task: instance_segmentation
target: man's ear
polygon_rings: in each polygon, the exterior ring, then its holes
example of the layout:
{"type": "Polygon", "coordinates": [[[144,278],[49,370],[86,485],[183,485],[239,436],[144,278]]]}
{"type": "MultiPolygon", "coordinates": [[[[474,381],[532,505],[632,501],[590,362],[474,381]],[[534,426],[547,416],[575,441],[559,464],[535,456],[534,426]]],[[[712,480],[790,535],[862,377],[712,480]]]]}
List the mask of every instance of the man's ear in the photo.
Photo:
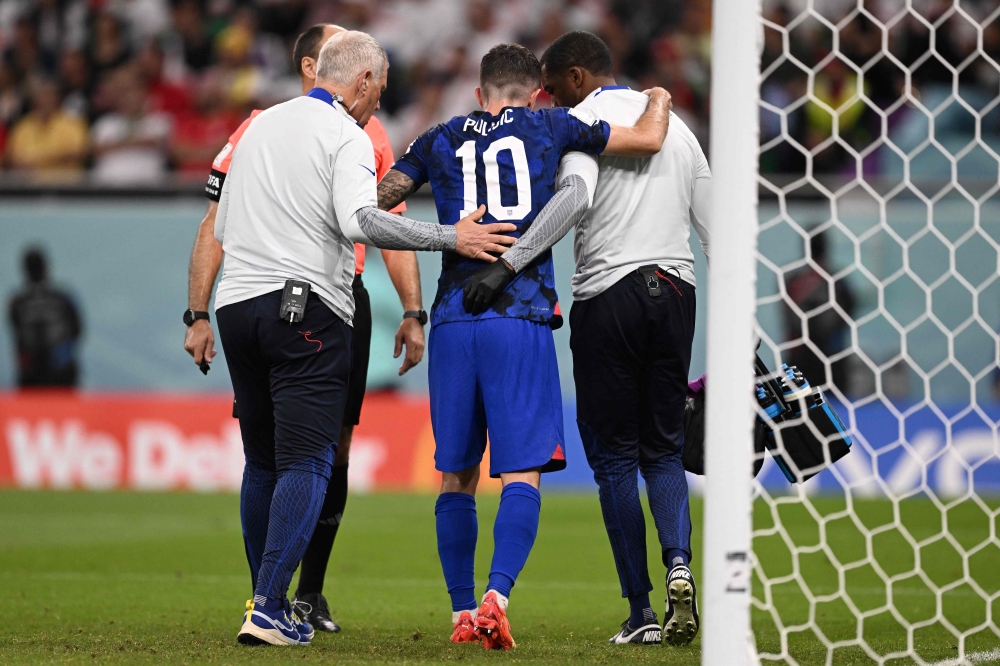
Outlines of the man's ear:
{"type": "Polygon", "coordinates": [[[365,96],[373,78],[373,72],[370,70],[366,70],[360,74],[356,80],[356,85],[357,95],[359,98],[365,96]]]}
{"type": "Polygon", "coordinates": [[[584,86],[585,76],[584,70],[578,66],[571,66],[568,71],[568,77],[574,88],[579,89],[584,86]]]}
{"type": "Polygon", "coordinates": [[[488,101],[484,96],[481,88],[476,86],[475,91],[475,95],[481,109],[485,110],[488,105],[488,101]]]}
{"type": "Polygon", "coordinates": [[[308,57],[303,57],[300,64],[303,75],[304,76],[311,79],[316,79],[316,60],[307,56],[308,57]]]}
{"type": "Polygon", "coordinates": [[[543,90],[541,88],[537,88],[530,94],[528,106],[533,111],[535,110],[537,99],[540,94],[543,90]]]}

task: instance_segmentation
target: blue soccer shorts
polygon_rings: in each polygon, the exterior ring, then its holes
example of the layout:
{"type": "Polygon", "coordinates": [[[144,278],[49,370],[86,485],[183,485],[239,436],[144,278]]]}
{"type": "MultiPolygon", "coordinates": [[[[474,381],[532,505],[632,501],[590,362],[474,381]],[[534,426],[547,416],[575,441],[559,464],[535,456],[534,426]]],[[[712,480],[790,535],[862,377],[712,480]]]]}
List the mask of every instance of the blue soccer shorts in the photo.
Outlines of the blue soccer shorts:
{"type": "Polygon", "coordinates": [[[566,467],[561,394],[555,348],[549,325],[516,318],[490,318],[474,321],[447,322],[431,328],[428,346],[429,382],[432,423],[436,443],[435,460],[437,471],[459,472],[481,463],[489,434],[490,450],[490,476],[538,468],[545,472],[561,470],[566,467]]]}

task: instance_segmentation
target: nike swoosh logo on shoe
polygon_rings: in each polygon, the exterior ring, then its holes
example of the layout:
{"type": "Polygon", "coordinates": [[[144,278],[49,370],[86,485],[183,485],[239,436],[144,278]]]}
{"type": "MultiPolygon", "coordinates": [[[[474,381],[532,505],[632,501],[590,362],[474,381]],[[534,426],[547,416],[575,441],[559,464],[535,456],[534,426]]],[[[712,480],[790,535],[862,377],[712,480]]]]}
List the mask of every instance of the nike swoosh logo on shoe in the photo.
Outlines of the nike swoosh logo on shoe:
{"type": "Polygon", "coordinates": [[[273,628],[291,633],[295,631],[293,627],[289,625],[285,625],[281,622],[262,613],[255,610],[256,611],[252,611],[253,616],[261,618],[271,624],[273,628]]]}

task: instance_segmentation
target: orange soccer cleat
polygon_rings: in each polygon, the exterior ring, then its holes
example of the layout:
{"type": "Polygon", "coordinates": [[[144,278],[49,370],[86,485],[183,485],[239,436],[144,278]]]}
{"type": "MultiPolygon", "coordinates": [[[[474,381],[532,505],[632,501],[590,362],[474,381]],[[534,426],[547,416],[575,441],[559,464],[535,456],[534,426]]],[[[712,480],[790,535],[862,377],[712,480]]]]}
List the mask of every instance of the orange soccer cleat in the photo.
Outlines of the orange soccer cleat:
{"type": "Polygon", "coordinates": [[[475,626],[485,649],[498,650],[509,650],[517,646],[510,632],[510,627],[505,611],[501,606],[497,598],[497,592],[489,591],[484,597],[475,620],[475,626]]]}
{"type": "Polygon", "coordinates": [[[454,629],[450,641],[457,644],[479,642],[480,638],[475,626],[471,612],[467,611],[462,611],[458,620],[454,625],[454,629]]]}

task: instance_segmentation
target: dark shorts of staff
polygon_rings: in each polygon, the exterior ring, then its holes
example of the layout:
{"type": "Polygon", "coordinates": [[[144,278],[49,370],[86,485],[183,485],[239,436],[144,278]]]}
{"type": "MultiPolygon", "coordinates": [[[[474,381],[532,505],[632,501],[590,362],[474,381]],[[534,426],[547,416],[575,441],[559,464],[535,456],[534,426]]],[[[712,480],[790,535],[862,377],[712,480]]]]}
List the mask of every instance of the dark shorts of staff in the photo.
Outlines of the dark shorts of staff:
{"type": "Polygon", "coordinates": [[[352,286],[355,303],[355,312],[353,322],[354,338],[352,368],[350,376],[347,400],[343,423],[345,427],[358,425],[366,389],[372,333],[372,314],[370,297],[363,283],[362,277],[359,273],[354,279],[352,286]]]}
{"type": "Polygon", "coordinates": [[[253,462],[267,469],[282,471],[292,464],[321,454],[338,441],[347,402],[353,343],[353,330],[314,294],[310,295],[303,321],[291,325],[278,317],[282,291],[277,291],[222,307],[217,312],[218,327],[238,406],[238,415],[245,453],[253,462]]]}
{"type": "Polygon", "coordinates": [[[626,456],[643,460],[656,460],[668,454],[679,454],[683,451],[684,412],[695,320],[696,302],[695,287],[679,278],[676,273],[660,270],[660,296],[651,296],[638,271],[632,271],[611,287],[593,298],[574,302],[570,313],[571,339],[577,395],[577,417],[581,427],[588,426],[606,446],[626,456]]]}
{"type": "MultiPolygon", "coordinates": [[[[370,297],[364,285],[361,275],[357,274],[352,284],[352,289],[355,302],[355,313],[353,323],[353,340],[352,365],[347,400],[343,422],[344,427],[355,426],[359,424],[366,388],[369,365],[372,330],[372,315],[370,297]]],[[[238,418],[237,402],[234,398],[233,411],[233,418],[238,418]]]]}

